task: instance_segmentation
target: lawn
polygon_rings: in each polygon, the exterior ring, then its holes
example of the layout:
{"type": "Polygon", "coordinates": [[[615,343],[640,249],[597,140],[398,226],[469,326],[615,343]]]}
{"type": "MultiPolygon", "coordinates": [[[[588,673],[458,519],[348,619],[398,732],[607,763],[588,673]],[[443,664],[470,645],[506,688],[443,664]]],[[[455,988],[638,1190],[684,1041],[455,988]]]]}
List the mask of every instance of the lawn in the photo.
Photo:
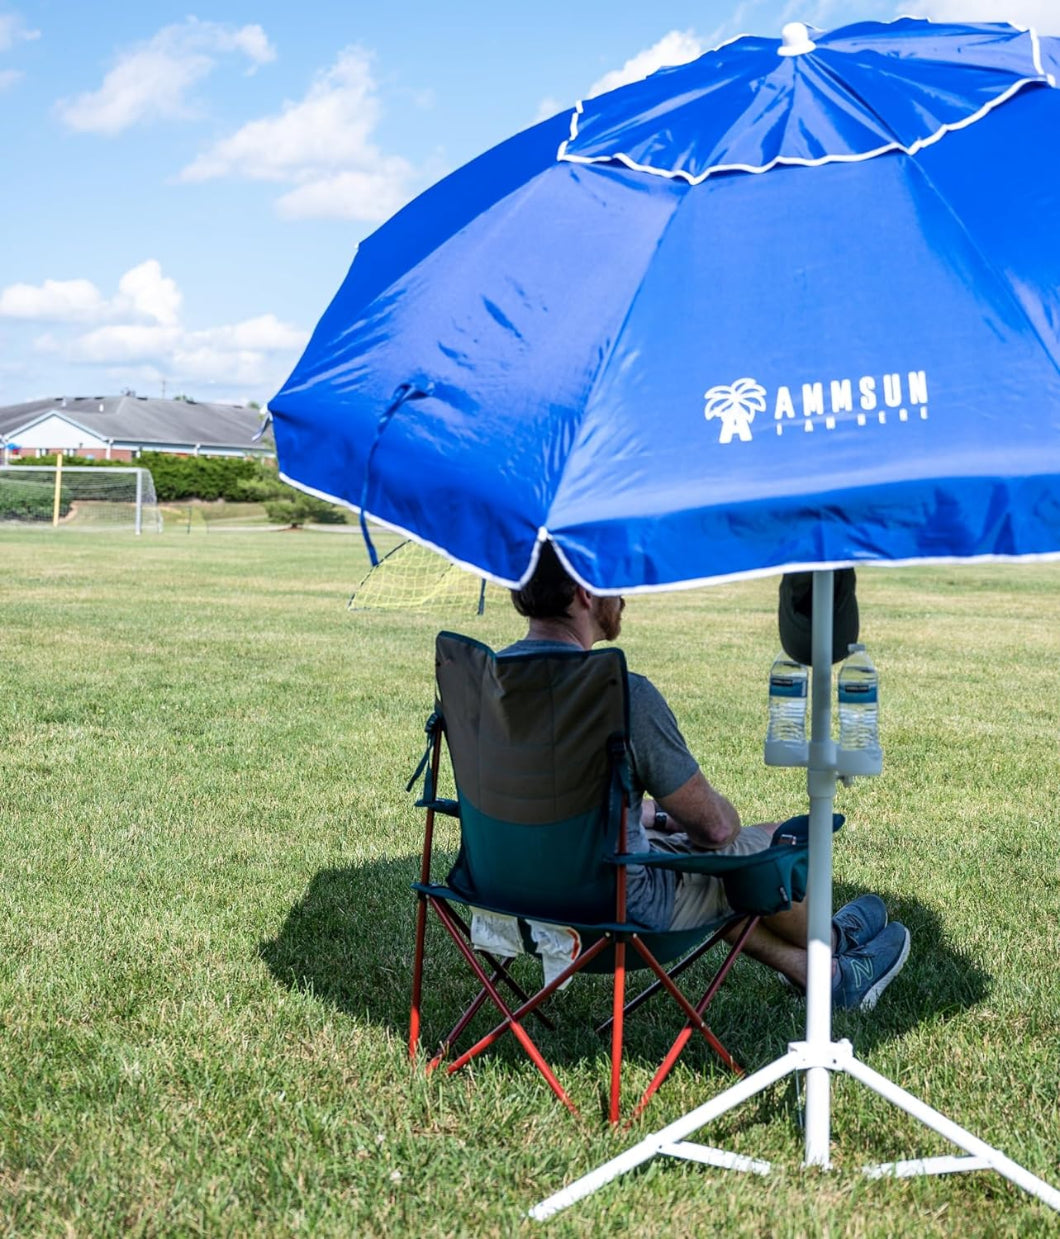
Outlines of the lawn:
{"type": "MultiPolygon", "coordinates": [[[[592,980],[557,1004],[563,1026],[545,1041],[587,1118],[568,1118],[526,1060],[508,1045],[461,1077],[426,1079],[407,1064],[405,1041],[420,817],[403,788],[418,759],[431,692],[433,632],[447,625],[500,644],[521,628],[498,590],[481,618],[346,610],[365,563],[357,536],[310,531],[187,537],[172,529],[159,536],[0,531],[5,680],[0,699],[4,791],[0,830],[0,1225],[7,1234],[626,1235],[870,1236],[1040,1235],[1054,1216],[991,1173],[897,1182],[865,1182],[863,1162],[954,1151],[846,1079],[833,1090],[834,1172],[803,1172],[796,1097],[790,1081],[712,1126],[703,1138],[777,1163],[765,1180],[673,1163],[651,1165],[540,1227],[523,1219],[534,1202],[721,1090],[728,1079],[703,1048],[691,1047],[633,1134],[611,1131],[598,1117],[606,1057],[575,1021],[607,1003],[592,980]]],[[[885,775],[839,791],[836,897],[877,889],[914,934],[910,962],[871,1016],[837,1016],[836,1029],[868,1063],[1056,1185],[1060,1185],[1060,809],[1060,564],[861,571],[862,632],[880,667],[885,775]]],[[[668,697],[709,777],[737,803],[746,821],[777,818],[804,807],[804,775],[762,767],[766,677],[776,644],[774,580],[629,601],[623,643],[633,667],[650,675],[668,697]]],[[[802,1004],[748,960],[714,1007],[717,1031],[750,1068],[769,1062],[802,1033],[802,1004]]],[[[647,1082],[667,1031],[661,1010],[632,1041],[626,1095],[647,1082]]],[[[443,966],[425,1009],[426,1027],[440,1033],[458,995],[458,974],[443,966]]]]}

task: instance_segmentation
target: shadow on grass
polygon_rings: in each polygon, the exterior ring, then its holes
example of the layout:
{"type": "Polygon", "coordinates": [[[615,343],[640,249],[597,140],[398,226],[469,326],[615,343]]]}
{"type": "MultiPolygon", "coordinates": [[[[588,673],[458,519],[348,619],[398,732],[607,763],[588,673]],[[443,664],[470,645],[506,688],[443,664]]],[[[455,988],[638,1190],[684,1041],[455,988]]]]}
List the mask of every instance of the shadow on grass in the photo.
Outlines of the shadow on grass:
{"type": "MultiPolygon", "coordinates": [[[[310,993],[347,1014],[385,1028],[402,1039],[407,1033],[412,970],[415,900],[409,886],[419,865],[416,857],[318,871],[302,899],[292,907],[276,937],[259,945],[259,954],[280,984],[310,993]]],[[[913,941],[909,962],[872,1013],[836,1013],[835,1036],[849,1038],[860,1053],[900,1036],[924,1022],[949,1019],[983,1000],[991,978],[977,963],[947,944],[944,924],[938,914],[910,895],[881,892],[893,916],[910,928],[913,941]]],[[[771,972],[750,960],[742,960],[712,1006],[709,1023],[749,1069],[765,1064],[804,1035],[804,1002],[785,989],[771,972]]],[[[432,924],[428,934],[423,1010],[425,1038],[442,1036],[475,991],[475,982],[438,926],[432,924]]],[[[605,1056],[608,1046],[591,1032],[595,1018],[608,1011],[608,986],[604,978],[588,978],[553,1000],[550,1010],[561,1018],[564,1028],[555,1035],[557,1057],[571,1061],[605,1056]]],[[[629,1052],[658,1063],[681,1021],[674,1007],[663,999],[636,1014],[629,1027],[629,1052]]],[[[835,890],[836,907],[861,892],[841,884],[835,890]]],[[[510,1038],[503,1038],[494,1051],[517,1058],[520,1052],[510,1038]]],[[[536,989],[534,960],[523,960],[525,982],[536,989]]],[[[709,1051],[697,1041],[688,1056],[711,1063],[709,1051]]],[[[705,986],[709,960],[695,966],[705,986]]],[[[696,970],[685,988],[696,993],[696,970]]]]}
{"type": "Polygon", "coordinates": [[[373,861],[360,866],[322,869],[313,877],[305,894],[291,909],[275,938],[259,944],[259,954],[277,981],[290,988],[309,992],[345,1013],[398,1031],[407,1027],[411,986],[415,900],[409,884],[418,873],[418,858],[373,861]]]}

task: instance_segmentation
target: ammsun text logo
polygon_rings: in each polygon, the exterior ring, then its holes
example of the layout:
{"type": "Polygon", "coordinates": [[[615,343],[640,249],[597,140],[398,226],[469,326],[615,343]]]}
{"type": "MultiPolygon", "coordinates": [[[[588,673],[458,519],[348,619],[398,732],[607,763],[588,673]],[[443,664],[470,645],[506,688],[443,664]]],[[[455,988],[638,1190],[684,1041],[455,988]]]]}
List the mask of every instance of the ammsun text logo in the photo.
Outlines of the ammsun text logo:
{"type": "Polygon", "coordinates": [[[752,377],[741,378],[732,383],[712,387],[705,393],[704,415],[707,421],[719,421],[719,443],[748,442],[753,439],[752,426],[760,433],[767,425],[778,435],[790,432],[811,433],[818,430],[833,431],[838,427],[861,428],[886,425],[889,420],[903,422],[928,419],[928,387],[926,370],[909,371],[804,383],[799,386],[780,385],[772,395],[752,377]]]}

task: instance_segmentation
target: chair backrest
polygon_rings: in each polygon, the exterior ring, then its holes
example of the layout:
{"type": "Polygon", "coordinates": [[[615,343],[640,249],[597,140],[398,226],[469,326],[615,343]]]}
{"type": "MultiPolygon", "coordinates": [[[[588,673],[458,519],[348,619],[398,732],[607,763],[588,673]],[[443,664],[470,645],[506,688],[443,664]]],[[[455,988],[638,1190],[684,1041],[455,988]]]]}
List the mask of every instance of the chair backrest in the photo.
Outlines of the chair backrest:
{"type": "Polygon", "coordinates": [[[482,643],[444,631],[436,642],[437,709],[443,719],[460,804],[461,848],[448,885],[465,897],[513,914],[585,921],[614,920],[616,869],[604,859],[618,849],[622,787],[628,787],[628,687],[624,656],[619,649],[498,655],[482,643]]]}

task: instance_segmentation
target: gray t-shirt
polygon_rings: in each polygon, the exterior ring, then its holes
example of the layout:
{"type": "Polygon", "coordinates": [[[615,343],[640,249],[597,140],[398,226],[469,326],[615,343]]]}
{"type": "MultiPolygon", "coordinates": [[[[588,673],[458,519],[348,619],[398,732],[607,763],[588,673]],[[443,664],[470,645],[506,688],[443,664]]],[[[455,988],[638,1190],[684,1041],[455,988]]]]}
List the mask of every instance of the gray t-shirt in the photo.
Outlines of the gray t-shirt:
{"type": "MultiPolygon", "coordinates": [[[[646,677],[630,672],[628,676],[630,705],[630,748],[633,798],[629,808],[626,845],[632,854],[652,850],[641,820],[642,800],[646,792],[654,798],[665,797],[687,782],[699,768],[683,737],[673,714],[662,695],[646,677]]],[[[652,929],[667,930],[672,918],[676,878],[672,871],[630,865],[627,871],[627,911],[630,918],[652,929]]],[[[501,654],[570,651],[573,645],[555,641],[524,639],[504,649],[501,654]]]]}

